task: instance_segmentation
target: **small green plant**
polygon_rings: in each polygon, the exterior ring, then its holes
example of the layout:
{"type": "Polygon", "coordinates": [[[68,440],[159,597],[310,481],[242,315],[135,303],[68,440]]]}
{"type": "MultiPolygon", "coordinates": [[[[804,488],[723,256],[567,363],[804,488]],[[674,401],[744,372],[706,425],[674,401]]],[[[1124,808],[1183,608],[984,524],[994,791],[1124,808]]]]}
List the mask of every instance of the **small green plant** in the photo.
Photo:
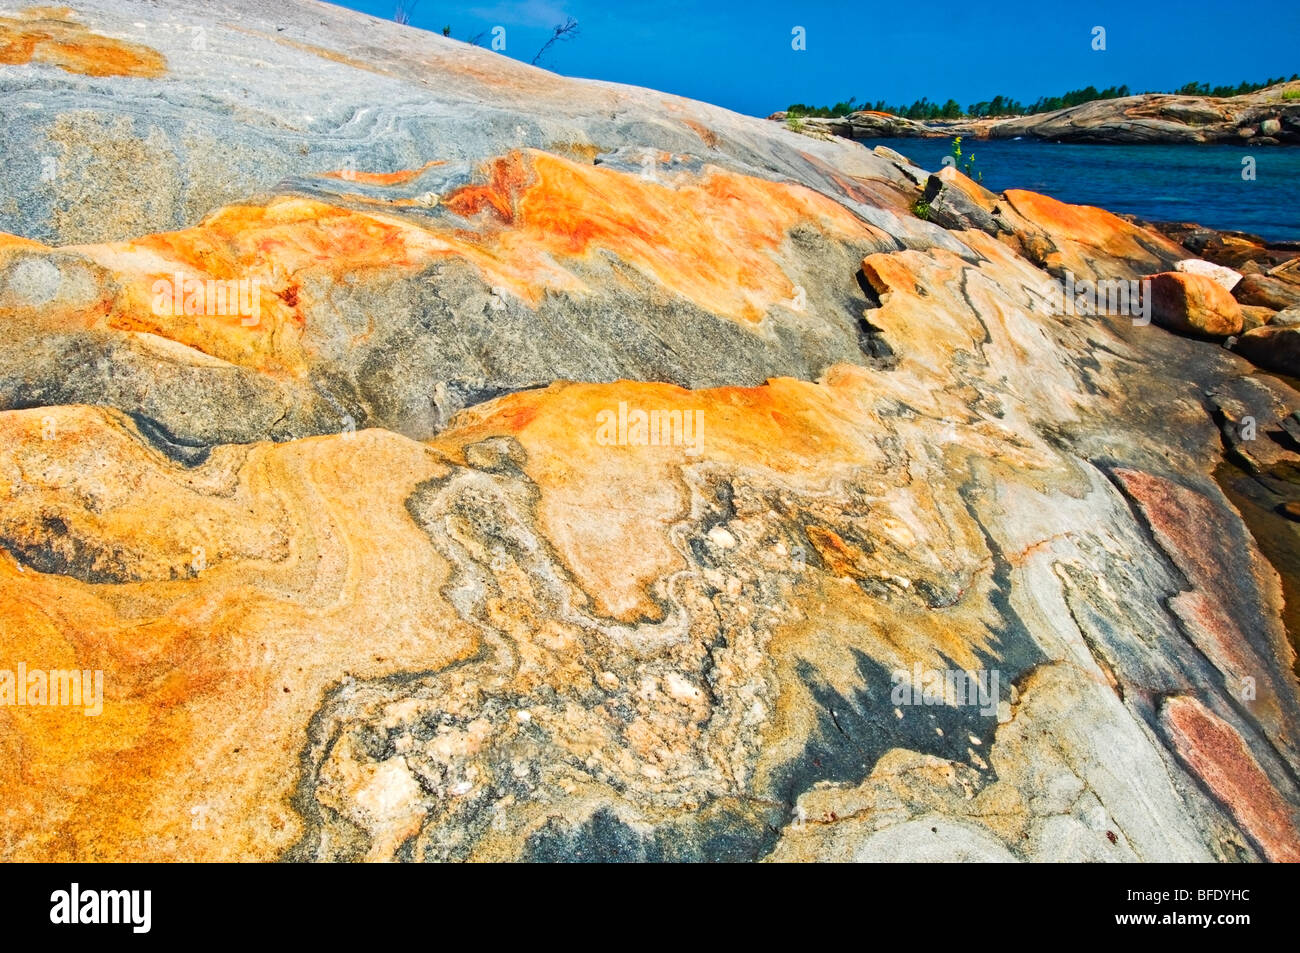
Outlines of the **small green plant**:
{"type": "Polygon", "coordinates": [[[798,132],[802,131],[803,127],[803,121],[801,117],[795,116],[789,116],[786,121],[787,126],[791,131],[798,132]]]}
{"type": "Polygon", "coordinates": [[[931,212],[931,204],[922,196],[916,200],[911,209],[917,217],[923,220],[928,220],[931,212]]]}
{"type": "Polygon", "coordinates": [[[446,37],[451,37],[451,25],[445,25],[442,30],[442,34],[446,37]]]}
{"type": "Polygon", "coordinates": [[[1300,100],[1300,89],[1290,89],[1282,92],[1282,100],[1300,100]]]}
{"type": "Polygon", "coordinates": [[[978,181],[982,181],[982,171],[977,173],[974,169],[975,157],[974,153],[966,155],[963,163],[963,152],[961,148],[962,137],[958,136],[953,139],[951,154],[955,167],[969,178],[978,181]]]}

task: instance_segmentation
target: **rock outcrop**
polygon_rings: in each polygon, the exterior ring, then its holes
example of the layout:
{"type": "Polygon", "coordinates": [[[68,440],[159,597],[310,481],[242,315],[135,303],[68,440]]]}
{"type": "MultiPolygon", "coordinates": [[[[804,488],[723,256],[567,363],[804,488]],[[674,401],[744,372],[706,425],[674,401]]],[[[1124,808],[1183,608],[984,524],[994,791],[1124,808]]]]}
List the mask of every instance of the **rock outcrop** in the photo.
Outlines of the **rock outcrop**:
{"type": "Polygon", "coordinates": [[[1300,394],[1226,347],[1173,334],[1081,292],[1168,271],[1193,253],[1144,225],[1028,192],[989,193],[968,180],[657,92],[559,77],[467,45],[306,0],[232,0],[219,10],[163,0],[76,0],[73,11],[21,10],[1,19],[5,177],[0,209],[0,758],[5,860],[702,859],[1293,860],[1300,848],[1297,525],[1277,509],[1300,497],[1293,417],[1300,394]]]}

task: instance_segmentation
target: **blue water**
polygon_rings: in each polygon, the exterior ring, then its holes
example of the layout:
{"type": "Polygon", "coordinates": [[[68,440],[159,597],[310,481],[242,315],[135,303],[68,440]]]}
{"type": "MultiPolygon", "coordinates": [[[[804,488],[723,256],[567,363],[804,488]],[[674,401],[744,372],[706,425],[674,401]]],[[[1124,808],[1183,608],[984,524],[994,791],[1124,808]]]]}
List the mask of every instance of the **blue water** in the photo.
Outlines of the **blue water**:
{"type": "MultiPolygon", "coordinates": [[[[1068,203],[1093,205],[1155,221],[1193,221],[1213,228],[1246,231],[1271,240],[1300,240],[1300,147],[1227,145],[1093,145],[1061,144],[1032,140],[963,140],[963,151],[975,154],[975,170],[983,172],[983,185],[996,193],[1013,187],[1045,193],[1068,203]],[[1243,156],[1255,157],[1255,181],[1242,180],[1243,156]]],[[[869,148],[879,144],[898,151],[922,167],[934,172],[951,150],[950,139],[859,140],[869,148]]]]}

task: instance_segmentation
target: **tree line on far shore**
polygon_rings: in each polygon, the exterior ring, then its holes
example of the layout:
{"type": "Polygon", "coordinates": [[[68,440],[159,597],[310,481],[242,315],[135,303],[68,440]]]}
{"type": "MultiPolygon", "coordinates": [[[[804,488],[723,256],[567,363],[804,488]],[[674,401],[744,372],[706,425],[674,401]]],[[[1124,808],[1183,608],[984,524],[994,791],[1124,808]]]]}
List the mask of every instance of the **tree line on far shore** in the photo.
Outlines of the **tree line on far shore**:
{"type": "MultiPolygon", "coordinates": [[[[908,106],[886,104],[884,100],[858,102],[855,96],[831,106],[811,106],[800,103],[790,105],[786,111],[790,118],[806,117],[825,118],[842,117],[852,112],[867,110],[889,113],[904,118],[918,120],[975,118],[1036,114],[1079,105],[1091,101],[1125,97],[1133,94],[1127,85],[1113,86],[1100,90],[1090,85],[1081,89],[1069,91],[1061,96],[1041,97],[1028,106],[1013,98],[1000,95],[988,100],[970,104],[964,110],[956,100],[950,98],[941,104],[922,97],[908,106]]],[[[1206,83],[1189,82],[1173,92],[1180,95],[1223,97],[1245,94],[1287,81],[1284,75],[1258,83],[1242,82],[1235,86],[1228,85],[1212,86],[1206,83]]],[[[1300,74],[1292,74],[1291,80],[1300,79],[1300,74]]]]}

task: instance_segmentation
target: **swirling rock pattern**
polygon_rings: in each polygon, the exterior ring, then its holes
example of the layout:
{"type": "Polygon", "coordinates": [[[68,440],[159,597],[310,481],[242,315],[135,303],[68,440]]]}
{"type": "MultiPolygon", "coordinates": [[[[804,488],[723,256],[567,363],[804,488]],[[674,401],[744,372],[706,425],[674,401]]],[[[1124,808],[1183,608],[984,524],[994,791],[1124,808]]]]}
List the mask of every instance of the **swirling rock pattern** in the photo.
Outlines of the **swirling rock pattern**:
{"type": "Polygon", "coordinates": [[[1128,279],[1164,270],[1187,251],[1135,223],[1026,192],[992,196],[958,176],[950,229],[909,214],[929,176],[904,162],[648,91],[564,79],[467,46],[313,3],[240,0],[237,26],[168,4],[91,0],[70,11],[8,14],[0,25],[36,39],[2,68],[9,162],[0,245],[0,668],[103,672],[102,713],[56,704],[0,704],[0,796],[5,859],[404,860],[704,859],[1281,860],[1296,858],[1300,737],[1286,521],[1271,512],[1300,474],[1287,422],[1300,396],[1225,349],[1119,316],[1062,313],[1059,275],[1128,279]],[[912,674],[954,670],[997,677],[983,703],[927,693],[912,674]],[[71,35],[91,50],[128,51],[158,68],[105,72],[47,52],[71,35]],[[208,281],[252,281],[256,314],[212,307],[208,281]],[[158,281],[200,281],[193,309],[158,306],[158,281]],[[221,77],[239,50],[239,86],[221,77]]]}

